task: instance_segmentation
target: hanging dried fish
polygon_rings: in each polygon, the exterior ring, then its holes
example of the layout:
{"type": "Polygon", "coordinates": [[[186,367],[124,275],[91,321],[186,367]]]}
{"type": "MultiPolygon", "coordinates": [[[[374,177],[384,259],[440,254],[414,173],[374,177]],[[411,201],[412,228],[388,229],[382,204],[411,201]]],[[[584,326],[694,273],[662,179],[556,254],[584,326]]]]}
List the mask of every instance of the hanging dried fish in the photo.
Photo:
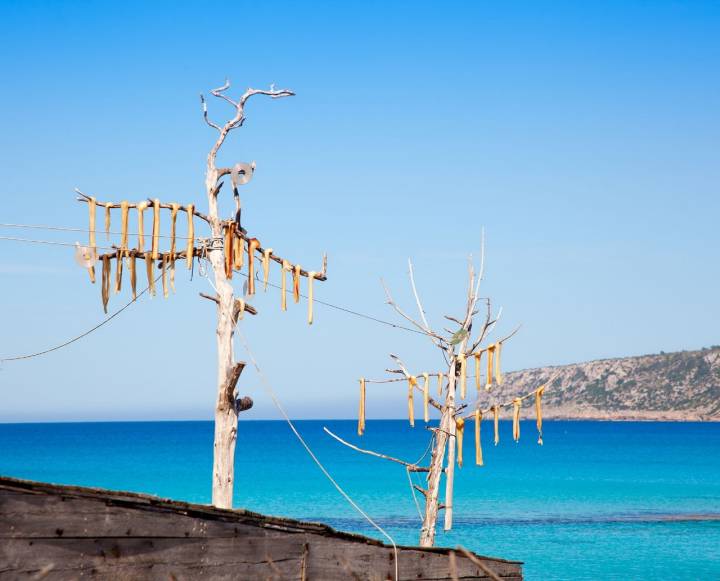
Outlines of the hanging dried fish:
{"type": "Polygon", "coordinates": [[[120,247],[116,251],[116,268],[115,291],[116,294],[121,292],[122,285],[123,263],[123,251],[120,247]]]}
{"type": "Polygon", "coordinates": [[[457,357],[459,363],[460,383],[460,395],[461,399],[466,399],[466,357],[464,353],[460,353],[457,357]]]}
{"type": "Polygon", "coordinates": [[[171,230],[170,253],[170,258],[174,265],[176,253],[176,226],[177,216],[180,206],[178,203],[171,203],[171,230]]]}
{"type": "Polygon", "coordinates": [[[425,424],[429,422],[429,375],[427,372],[423,372],[422,375],[424,379],[423,392],[423,402],[424,420],[425,424]]]}
{"type": "Polygon", "coordinates": [[[129,209],[129,203],[126,201],[122,201],[120,205],[121,209],[121,238],[120,247],[123,252],[126,256],[129,255],[128,250],[128,231],[129,209]]]}
{"type": "Polygon", "coordinates": [[[481,387],[481,372],[480,374],[481,366],[481,358],[483,351],[474,354],[475,364],[475,377],[476,389],[479,397],[481,387]]]}
{"type": "Polygon", "coordinates": [[[494,445],[497,446],[500,440],[499,435],[499,408],[497,404],[492,407],[494,416],[493,418],[494,422],[494,445]]]}
{"type": "Polygon", "coordinates": [[[148,202],[144,200],[138,203],[136,207],[137,207],[138,234],[138,244],[137,249],[140,253],[144,251],[144,213],[148,206],[148,202]]]}
{"type": "Polygon", "coordinates": [[[503,379],[501,371],[501,353],[503,344],[500,342],[495,343],[495,380],[498,385],[499,386],[503,384],[503,379]]]}
{"type": "Polygon", "coordinates": [[[154,274],[153,270],[154,262],[150,251],[144,253],[146,268],[146,273],[149,291],[150,296],[155,296],[155,283],[154,274]]]}
{"type": "Polygon", "coordinates": [[[194,204],[189,204],[186,209],[188,222],[187,229],[186,260],[187,268],[192,269],[194,257],[194,204]]]}
{"type": "Polygon", "coordinates": [[[456,421],[456,433],[457,455],[457,461],[458,467],[462,467],[463,463],[463,452],[464,426],[465,422],[463,418],[458,418],[456,421]]]}
{"type": "Polygon", "coordinates": [[[136,251],[131,251],[129,259],[130,278],[132,297],[134,301],[137,297],[136,288],[137,279],[136,266],[136,251]]]}
{"type": "Polygon", "coordinates": [[[269,277],[270,258],[273,248],[266,248],[263,252],[262,260],[263,276],[263,289],[266,293],[268,285],[269,277]]]}
{"type": "Polygon", "coordinates": [[[260,242],[257,238],[253,238],[248,241],[248,295],[255,295],[255,273],[254,262],[255,252],[260,245],[260,242]]]}
{"type": "Polygon", "coordinates": [[[308,324],[312,325],[313,321],[313,316],[314,294],[314,280],[317,275],[316,271],[309,271],[308,274],[308,324]]]}
{"type": "Polygon", "coordinates": [[[236,226],[236,232],[237,234],[233,242],[234,246],[233,250],[234,264],[234,268],[237,272],[241,270],[244,262],[245,241],[242,237],[237,229],[237,224],[236,226]]]}
{"type": "Polygon", "coordinates": [[[95,230],[96,220],[96,198],[90,196],[88,200],[89,218],[89,245],[92,249],[96,249],[96,234],[95,230]]]}
{"type": "Polygon", "coordinates": [[[175,265],[176,259],[173,255],[170,259],[170,287],[173,293],[175,293],[175,265]]]}
{"type": "MultiPolygon", "coordinates": [[[[95,230],[96,218],[96,200],[93,196],[88,199],[89,217],[89,242],[90,252],[94,255],[96,255],[96,234],[95,230]]],[[[88,266],[88,271],[91,283],[95,284],[95,269],[94,265],[88,266]]]]}
{"type": "Polygon", "coordinates": [[[442,373],[438,373],[438,380],[437,384],[438,392],[438,397],[442,397],[443,392],[443,388],[444,376],[442,373]]]}
{"type": "Polygon", "coordinates": [[[101,288],[101,294],[104,312],[107,313],[107,306],[109,299],[110,275],[110,260],[108,255],[104,254],[102,257],[102,265],[101,288]]]}
{"type": "Polygon", "coordinates": [[[157,260],[159,257],[159,247],[160,225],[160,201],[156,197],[153,201],[153,219],[152,242],[152,256],[153,260],[157,260]]]}
{"type": "Polygon", "coordinates": [[[536,422],[538,433],[538,444],[543,446],[542,417],[542,397],[544,390],[546,386],[544,385],[536,389],[535,396],[536,422]]]}
{"type": "Polygon", "coordinates": [[[486,368],[486,383],[485,387],[486,391],[490,390],[492,386],[493,364],[493,357],[495,349],[495,345],[491,345],[486,348],[487,355],[486,368]]]}
{"type": "Polygon", "coordinates": [[[513,399],[513,439],[517,442],[519,442],[520,436],[520,411],[522,399],[517,397],[513,399]]]}
{"type": "Polygon", "coordinates": [[[113,204],[113,202],[106,202],[105,209],[104,227],[105,229],[106,238],[109,242],[110,240],[111,216],[111,207],[113,204]]]}
{"type": "Polygon", "coordinates": [[[363,435],[365,428],[365,416],[366,394],[366,383],[364,378],[360,378],[360,393],[359,408],[358,431],[358,435],[361,436],[363,435]]]}
{"type": "Polygon", "coordinates": [[[234,240],[233,223],[232,222],[223,226],[224,234],[224,247],[225,269],[225,277],[232,280],[234,263],[233,253],[234,247],[234,240]]]}
{"type": "Polygon", "coordinates": [[[417,380],[415,376],[408,376],[408,414],[409,420],[411,427],[414,427],[414,388],[417,384],[417,380]]]}
{"type": "Polygon", "coordinates": [[[288,261],[283,259],[281,267],[281,310],[286,312],[287,308],[287,292],[286,273],[291,269],[291,265],[288,261]]]}
{"type": "Polygon", "coordinates": [[[298,303],[300,298],[300,285],[299,281],[300,277],[301,267],[299,264],[296,264],[293,269],[293,299],[295,303],[298,303]]]}
{"type": "Polygon", "coordinates": [[[481,409],[476,409],[474,413],[475,429],[475,445],[476,465],[481,466],[483,465],[483,460],[481,442],[481,423],[483,415],[481,409]]]}
{"type": "Polygon", "coordinates": [[[167,274],[168,259],[168,255],[164,252],[161,256],[162,285],[163,293],[163,297],[166,298],[168,297],[167,274]]]}

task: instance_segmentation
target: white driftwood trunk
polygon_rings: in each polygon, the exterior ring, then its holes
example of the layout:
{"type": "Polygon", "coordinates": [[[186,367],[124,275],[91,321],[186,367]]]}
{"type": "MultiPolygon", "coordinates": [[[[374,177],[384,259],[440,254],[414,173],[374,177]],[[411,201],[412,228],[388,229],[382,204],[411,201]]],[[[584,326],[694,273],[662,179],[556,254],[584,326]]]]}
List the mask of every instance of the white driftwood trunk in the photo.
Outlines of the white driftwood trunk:
{"type": "MultiPolygon", "coordinates": [[[[217,317],[216,336],[218,356],[217,397],[215,412],[212,495],[212,505],[222,508],[232,508],[234,477],[234,459],[237,436],[237,425],[238,417],[235,404],[235,383],[232,379],[235,366],[233,348],[234,320],[233,322],[234,298],[233,287],[226,277],[224,262],[224,252],[221,246],[213,244],[207,254],[213,270],[215,287],[217,291],[217,317]]],[[[208,196],[208,216],[211,222],[212,235],[215,240],[222,240],[222,227],[218,212],[217,198],[214,192],[218,178],[214,155],[211,151],[208,161],[206,177],[206,188],[208,196]]]]}
{"type": "Polygon", "coordinates": [[[439,494],[442,475],[444,471],[444,463],[446,447],[450,438],[449,434],[454,434],[455,389],[456,379],[454,373],[454,359],[452,359],[450,369],[446,398],[441,413],[440,423],[436,435],[427,479],[428,485],[425,497],[425,505],[424,516],[420,538],[420,546],[427,547],[434,546],[438,513],[440,509],[439,494]]]}

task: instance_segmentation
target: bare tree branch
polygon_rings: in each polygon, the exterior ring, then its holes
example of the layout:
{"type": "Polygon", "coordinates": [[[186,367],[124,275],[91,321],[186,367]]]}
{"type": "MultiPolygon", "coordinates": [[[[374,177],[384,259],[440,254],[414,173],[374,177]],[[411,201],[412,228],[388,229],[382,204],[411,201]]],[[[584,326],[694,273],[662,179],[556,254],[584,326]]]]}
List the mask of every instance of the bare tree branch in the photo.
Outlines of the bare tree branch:
{"type": "Polygon", "coordinates": [[[323,427],[324,431],[333,438],[350,448],[361,453],[373,456],[395,462],[404,466],[409,470],[415,472],[426,472],[428,469],[381,453],[361,448],[358,447],[344,440],[335,434],[326,427],[323,427]]]}

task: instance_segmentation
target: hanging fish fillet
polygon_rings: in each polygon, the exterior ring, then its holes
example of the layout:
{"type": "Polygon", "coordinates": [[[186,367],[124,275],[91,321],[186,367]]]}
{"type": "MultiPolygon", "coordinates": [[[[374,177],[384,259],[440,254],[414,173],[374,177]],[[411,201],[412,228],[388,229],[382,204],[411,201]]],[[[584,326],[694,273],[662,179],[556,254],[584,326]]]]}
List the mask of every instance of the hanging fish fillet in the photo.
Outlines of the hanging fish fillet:
{"type": "Polygon", "coordinates": [[[503,384],[503,379],[501,371],[501,353],[503,344],[500,342],[495,343],[495,380],[499,386],[503,384]]]}
{"type": "Polygon", "coordinates": [[[153,260],[157,260],[159,257],[159,247],[160,225],[160,202],[157,198],[153,200],[153,219],[152,242],[152,256],[153,260]]]}
{"type": "Polygon", "coordinates": [[[224,246],[225,268],[225,274],[227,279],[232,279],[233,274],[234,260],[233,254],[234,246],[234,234],[232,224],[234,223],[229,223],[224,226],[224,246]]]}
{"type": "Polygon", "coordinates": [[[544,385],[536,389],[535,396],[536,420],[536,424],[538,432],[538,444],[543,446],[542,417],[542,401],[541,401],[544,390],[546,386],[544,385]]]}
{"type": "Polygon", "coordinates": [[[95,230],[96,220],[96,198],[90,197],[88,201],[89,217],[89,245],[92,249],[96,249],[96,234],[95,230]]]}
{"type": "Polygon", "coordinates": [[[171,231],[170,254],[170,260],[174,263],[176,252],[176,226],[177,216],[179,209],[180,205],[176,203],[171,203],[171,231]]]}
{"type": "Polygon", "coordinates": [[[517,443],[520,438],[520,409],[522,401],[521,398],[513,398],[513,438],[517,443]]]}
{"type": "Polygon", "coordinates": [[[459,363],[460,379],[460,395],[461,399],[466,399],[466,357],[464,353],[460,353],[457,357],[459,363]]]}
{"type": "Polygon", "coordinates": [[[480,394],[481,384],[481,372],[480,374],[481,366],[481,358],[483,351],[474,354],[475,364],[475,378],[476,388],[478,395],[480,394]]]}
{"type": "Polygon", "coordinates": [[[429,375],[427,372],[423,372],[422,375],[424,379],[423,394],[423,400],[424,420],[425,424],[429,422],[429,375]]]}
{"type": "Polygon", "coordinates": [[[167,274],[168,259],[168,255],[166,253],[162,253],[161,257],[162,281],[163,297],[166,298],[168,297],[167,274]]]}
{"type": "Polygon", "coordinates": [[[241,271],[244,263],[245,241],[239,233],[234,240],[234,248],[233,252],[234,260],[234,267],[236,271],[241,271]]]}
{"type": "Polygon", "coordinates": [[[418,384],[415,376],[408,376],[408,414],[409,420],[411,427],[414,427],[414,386],[418,384]]]}
{"type": "Polygon", "coordinates": [[[129,208],[129,203],[126,201],[122,201],[120,205],[121,209],[121,238],[120,247],[124,254],[128,257],[128,230],[129,208]]]}
{"type": "Polygon", "coordinates": [[[316,271],[309,271],[308,274],[308,324],[312,325],[313,321],[313,315],[314,293],[314,280],[317,275],[316,271]]]}
{"type": "Polygon", "coordinates": [[[105,213],[104,224],[106,237],[109,242],[110,240],[111,216],[111,207],[113,204],[113,202],[106,202],[105,209],[105,213]]]}
{"type": "Polygon", "coordinates": [[[136,270],[136,251],[132,250],[130,254],[129,260],[130,278],[132,297],[134,301],[137,297],[136,290],[137,277],[136,270]]]}
{"type": "Polygon", "coordinates": [[[442,373],[438,373],[438,380],[437,384],[438,390],[438,397],[442,397],[443,391],[444,376],[442,373]]]}
{"type": "Polygon", "coordinates": [[[101,294],[104,312],[107,313],[107,306],[109,299],[110,275],[110,260],[108,255],[104,254],[102,257],[102,265],[101,288],[101,294]]]}
{"type": "Polygon", "coordinates": [[[458,467],[462,467],[463,463],[463,450],[464,428],[465,420],[459,417],[456,421],[456,432],[457,454],[457,461],[458,467]]]}
{"type": "Polygon", "coordinates": [[[192,269],[194,257],[194,204],[189,204],[186,209],[187,217],[188,221],[187,232],[186,255],[186,263],[188,269],[192,269]]]}
{"type": "MultiPolygon", "coordinates": [[[[96,257],[96,234],[95,230],[96,224],[96,200],[94,197],[90,197],[88,201],[89,215],[89,240],[90,252],[96,257]]],[[[88,266],[88,271],[91,282],[94,284],[96,279],[95,274],[95,269],[94,265],[88,266]]]]}
{"type": "Polygon", "coordinates": [[[494,416],[493,418],[494,424],[494,445],[497,446],[500,440],[499,437],[499,409],[497,404],[492,407],[494,416]]]}
{"type": "Polygon", "coordinates": [[[248,243],[248,295],[255,295],[255,272],[254,263],[255,253],[261,242],[256,238],[251,238],[248,243]]]}
{"type": "Polygon", "coordinates": [[[153,269],[154,263],[150,251],[145,252],[146,273],[149,291],[150,296],[155,296],[155,282],[153,269]]]}
{"type": "Polygon", "coordinates": [[[363,435],[365,428],[365,415],[366,393],[366,384],[364,378],[360,378],[360,391],[359,408],[358,431],[358,435],[361,436],[363,435]]]}
{"type": "Polygon", "coordinates": [[[476,465],[481,466],[483,465],[483,460],[481,442],[481,430],[482,412],[480,409],[476,409],[474,414],[475,426],[475,443],[476,461],[476,465]]]}
{"type": "Polygon", "coordinates": [[[491,345],[486,348],[487,355],[486,368],[486,383],[485,387],[486,391],[490,390],[492,386],[493,364],[493,357],[495,349],[495,345],[491,345]]]}
{"type": "Polygon", "coordinates": [[[148,206],[148,202],[144,200],[137,204],[138,237],[138,245],[137,249],[140,253],[144,251],[144,213],[148,206]]]}
{"type": "Polygon", "coordinates": [[[122,283],[123,265],[123,251],[120,247],[116,251],[116,268],[115,291],[116,294],[121,292],[122,283]]]}
{"type": "Polygon", "coordinates": [[[287,290],[286,273],[290,270],[291,266],[289,262],[283,259],[281,267],[281,310],[286,312],[287,308],[287,290]]]}
{"type": "Polygon", "coordinates": [[[175,265],[176,259],[173,255],[170,259],[170,287],[173,293],[175,293],[175,265]]]}
{"type": "Polygon", "coordinates": [[[301,266],[298,264],[296,264],[293,269],[293,298],[295,303],[298,303],[300,298],[299,282],[300,276],[301,266]]]}
{"type": "Polygon", "coordinates": [[[270,258],[273,248],[266,248],[263,252],[262,262],[263,272],[263,289],[265,292],[267,291],[269,276],[270,258]]]}

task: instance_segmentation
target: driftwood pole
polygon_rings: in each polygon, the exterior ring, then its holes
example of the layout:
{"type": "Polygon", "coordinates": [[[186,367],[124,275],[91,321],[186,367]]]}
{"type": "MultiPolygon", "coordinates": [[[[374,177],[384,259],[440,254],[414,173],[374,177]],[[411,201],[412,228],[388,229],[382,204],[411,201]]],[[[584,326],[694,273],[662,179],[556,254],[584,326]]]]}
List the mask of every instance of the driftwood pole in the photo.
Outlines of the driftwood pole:
{"type": "MultiPolygon", "coordinates": [[[[479,330],[473,331],[473,322],[478,313],[479,289],[483,274],[483,258],[477,275],[471,260],[469,264],[469,281],[466,308],[463,318],[444,316],[457,326],[452,330],[445,328],[443,334],[436,332],[429,324],[416,288],[412,265],[409,261],[409,278],[419,313],[419,320],[411,317],[399,307],[385,286],[387,302],[396,312],[429,338],[441,352],[447,366],[445,371],[413,375],[397,355],[389,355],[399,368],[386,370],[403,377],[375,380],[362,378],[360,412],[358,434],[362,435],[365,429],[365,403],[366,383],[407,382],[410,420],[414,426],[414,393],[421,392],[425,405],[434,407],[440,414],[438,427],[426,426],[433,433],[429,448],[431,454],[428,466],[420,466],[422,459],[410,462],[370,450],[363,449],[345,441],[325,428],[326,432],[340,442],[356,451],[400,464],[409,473],[427,473],[427,489],[411,483],[413,491],[418,490],[425,498],[419,544],[424,547],[434,546],[439,512],[444,509],[444,530],[451,530],[453,522],[453,500],[455,467],[460,465],[459,433],[469,419],[476,419],[476,430],[483,413],[512,406],[531,397],[535,397],[538,414],[537,426],[541,433],[540,397],[546,386],[541,386],[532,392],[504,403],[495,402],[488,408],[482,410],[479,372],[474,374],[478,395],[469,401],[467,392],[468,368],[472,360],[477,370],[480,365],[481,357],[484,353],[487,363],[483,393],[488,391],[487,398],[492,398],[489,392],[494,381],[497,385],[502,383],[499,360],[502,344],[513,336],[518,329],[491,344],[480,347],[500,318],[500,313],[493,315],[490,299],[481,299],[488,306],[483,321],[479,326],[479,330]],[[438,378],[438,399],[429,396],[429,377],[438,378]],[[440,495],[443,474],[445,478],[444,500],[440,495]],[[425,380],[422,386],[417,381],[421,375],[425,380]],[[497,352],[494,366],[492,355],[497,352]]],[[[477,433],[475,461],[482,466],[479,432],[477,433]]],[[[423,415],[426,422],[430,419],[426,408],[423,415]]]]}
{"type": "MultiPolygon", "coordinates": [[[[218,195],[222,185],[221,179],[232,172],[231,168],[218,168],[216,162],[217,155],[230,131],[242,126],[245,119],[244,108],[248,99],[254,95],[267,95],[274,99],[295,94],[287,90],[264,90],[248,89],[236,102],[224,94],[230,85],[227,81],[222,87],[210,91],[213,95],[226,101],[235,108],[235,116],[221,127],[209,119],[204,98],[202,98],[204,118],[208,125],[219,132],[217,140],[209,152],[207,159],[205,185],[208,202],[208,218],[212,235],[212,243],[207,251],[207,257],[212,267],[216,292],[217,318],[216,335],[218,362],[217,395],[215,416],[212,493],[212,505],[223,508],[232,508],[234,473],[234,461],[237,432],[238,412],[236,384],[245,364],[234,362],[233,345],[234,326],[237,322],[234,317],[236,301],[232,285],[226,276],[223,244],[223,227],[218,208],[218,195]]],[[[240,219],[240,197],[236,196],[236,218],[240,219]]]]}

